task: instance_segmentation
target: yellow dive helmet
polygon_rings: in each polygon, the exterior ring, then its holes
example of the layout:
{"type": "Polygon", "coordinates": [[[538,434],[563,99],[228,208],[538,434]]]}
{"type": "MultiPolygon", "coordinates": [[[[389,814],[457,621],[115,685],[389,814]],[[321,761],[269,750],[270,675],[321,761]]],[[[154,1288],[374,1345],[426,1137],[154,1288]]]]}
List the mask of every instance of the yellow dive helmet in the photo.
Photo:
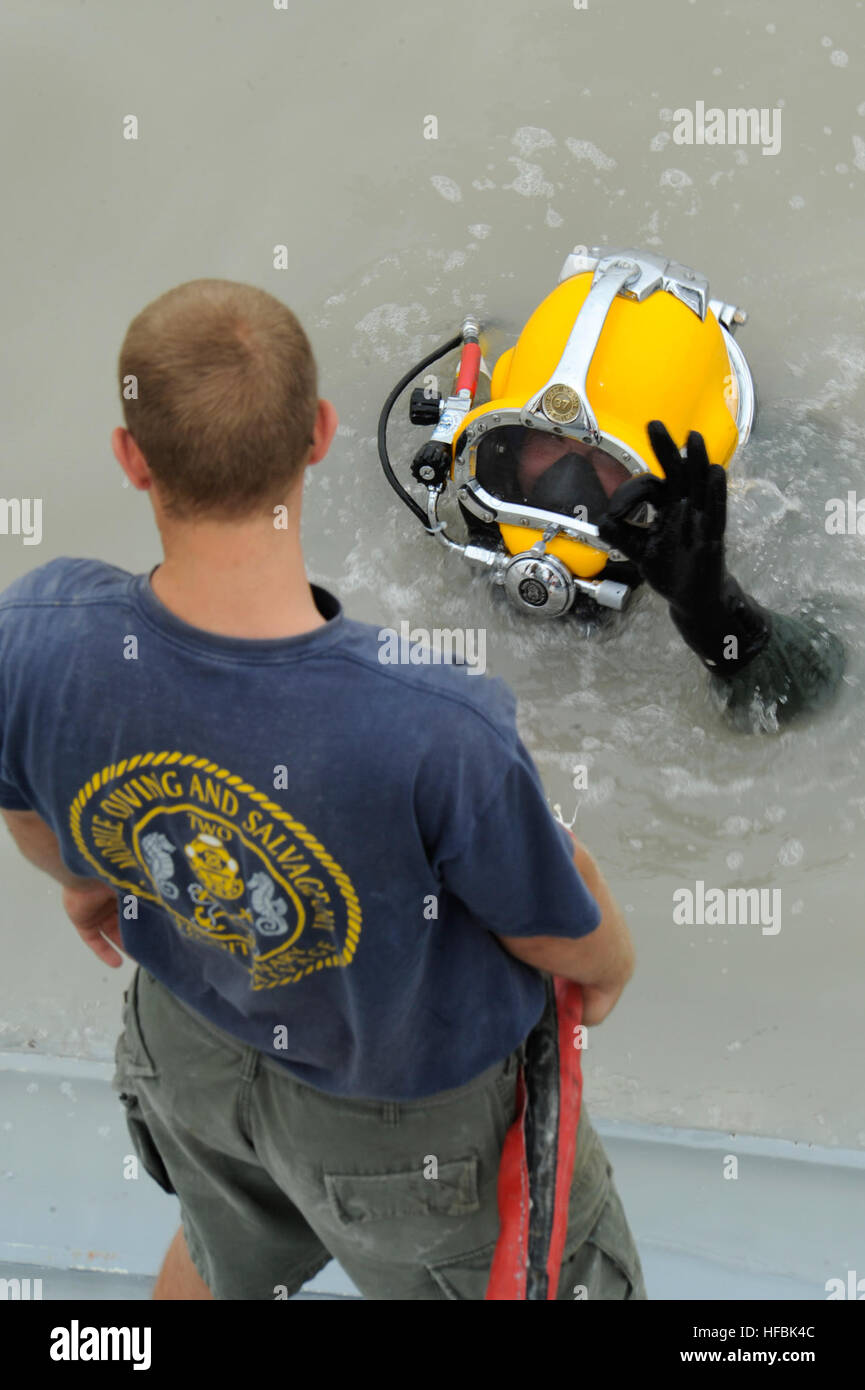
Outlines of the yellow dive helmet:
{"type": "Polygon", "coordinates": [[[646,432],[649,420],[662,419],[680,448],[692,429],[701,432],[711,461],[726,466],[750,434],[755,394],[748,365],[732,334],[747,317],[737,306],[710,299],[707,279],[685,266],[644,251],[577,247],[566,259],[556,288],[534,311],[515,344],[500,357],[491,376],[489,403],[473,407],[480,357],[478,323],[467,318],[460,336],[424,362],[397,387],[383,413],[379,441],[385,472],[427,527],[444,544],[485,565],[520,610],[539,616],[557,616],[570,611],[579,593],[608,608],[623,609],[638,578],[629,562],[599,537],[597,522],[614,490],[632,475],[646,470],[661,474],[646,432]],[[411,473],[428,488],[426,516],[395,481],[386,456],[384,433],[392,401],[414,375],[458,343],[464,348],[453,390],[447,401],[423,391],[412,393],[412,421],[437,424],[430,440],[416,455],[411,473]],[[454,490],[470,533],[468,545],[452,539],[438,516],[439,503],[454,490]]]}

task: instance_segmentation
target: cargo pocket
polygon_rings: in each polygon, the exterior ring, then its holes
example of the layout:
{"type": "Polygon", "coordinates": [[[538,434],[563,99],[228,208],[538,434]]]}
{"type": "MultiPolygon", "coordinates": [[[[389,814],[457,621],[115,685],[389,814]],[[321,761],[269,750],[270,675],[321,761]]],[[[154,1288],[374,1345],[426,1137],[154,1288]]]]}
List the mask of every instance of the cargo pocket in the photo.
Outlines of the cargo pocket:
{"type": "Polygon", "coordinates": [[[419,1217],[460,1217],[473,1214],[479,1210],[477,1171],[477,1158],[473,1157],[438,1164],[435,1176],[426,1177],[422,1168],[375,1174],[346,1174],[324,1173],[324,1181],[332,1212],[342,1227],[353,1227],[381,1221],[419,1217]]]}
{"type": "Polygon", "coordinates": [[[641,1300],[647,1297],[638,1253],[622,1205],[612,1184],[603,1210],[587,1238],[563,1263],[558,1298],[594,1301],[608,1301],[641,1300]]]}
{"type": "Polygon", "coordinates": [[[484,1301],[497,1242],[493,1241],[472,1251],[450,1259],[426,1265],[430,1274],[448,1300],[484,1301]]]}
{"type": "Polygon", "coordinates": [[[138,1017],[137,999],[140,966],[123,996],[122,1030],[115,1049],[115,1070],[112,1085],[125,1109],[127,1126],[134,1151],[145,1170],[166,1193],[176,1195],[164,1163],[142,1112],[140,1097],[137,1088],[143,1082],[157,1080],[158,1073],[142,1037],[138,1017]]]}

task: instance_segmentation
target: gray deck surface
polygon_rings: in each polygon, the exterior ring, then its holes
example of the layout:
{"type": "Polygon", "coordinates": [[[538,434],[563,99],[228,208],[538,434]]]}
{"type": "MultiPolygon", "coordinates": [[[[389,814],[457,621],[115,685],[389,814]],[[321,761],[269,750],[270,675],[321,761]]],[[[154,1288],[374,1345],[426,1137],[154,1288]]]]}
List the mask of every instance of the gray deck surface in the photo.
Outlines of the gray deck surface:
{"type": "MultiPolygon", "coordinates": [[[[815,1148],[740,1136],[605,1124],[595,1120],[616,1171],[616,1180],[641,1252],[649,1295],[654,1299],[825,1299],[825,1280],[846,1275],[862,1263],[861,1233],[865,1230],[865,1153],[815,1148]],[[725,1153],[739,1157],[739,1178],[728,1182],[721,1175],[725,1153]]],[[[164,1253],[179,1223],[177,1202],[144,1176],[140,1181],[122,1181],[123,1160],[130,1148],[121,1105],[109,1085],[110,1065],[21,1054],[0,1054],[0,1278],[42,1279],[42,1299],[147,1300],[164,1253]]],[[[301,1299],[359,1297],[357,1290],[337,1264],[331,1262],[297,1297],[301,1299]]]]}

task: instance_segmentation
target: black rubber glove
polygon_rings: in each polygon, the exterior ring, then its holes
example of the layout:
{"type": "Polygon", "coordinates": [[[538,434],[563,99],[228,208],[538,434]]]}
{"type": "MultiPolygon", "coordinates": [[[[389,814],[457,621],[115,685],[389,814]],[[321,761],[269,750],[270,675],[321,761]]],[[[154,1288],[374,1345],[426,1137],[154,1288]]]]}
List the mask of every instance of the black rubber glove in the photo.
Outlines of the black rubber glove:
{"type": "Polygon", "coordinates": [[[634,562],[647,583],[669,602],[671,618],[684,640],[710,670],[722,677],[734,675],[762,651],[771,637],[771,615],[744,592],[726,569],[724,551],[727,476],[724,467],[710,464],[701,434],[689,433],[686,459],[682,457],[663,423],[653,420],[648,426],[652,447],[665,475],[663,479],[645,473],[623,484],[613,495],[605,516],[598,523],[600,536],[634,562]],[[648,502],[657,513],[648,524],[635,524],[626,519],[648,502]]]}

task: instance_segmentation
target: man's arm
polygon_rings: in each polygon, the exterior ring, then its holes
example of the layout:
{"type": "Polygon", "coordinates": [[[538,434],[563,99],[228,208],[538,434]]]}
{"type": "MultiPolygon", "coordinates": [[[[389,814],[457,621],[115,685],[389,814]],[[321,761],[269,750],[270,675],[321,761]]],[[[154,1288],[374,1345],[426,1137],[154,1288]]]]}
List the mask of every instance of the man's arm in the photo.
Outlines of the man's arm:
{"type": "Polygon", "coordinates": [[[574,862],[588,890],[602,911],[601,923],[591,933],[577,939],[546,936],[518,937],[498,936],[499,940],[512,955],[531,966],[579,983],[583,991],[583,1022],[590,1027],[602,1022],[612,1010],[633,974],[635,962],[635,953],[629,931],[593,856],[574,839],[574,862]]]}
{"type": "Polygon", "coordinates": [[[58,841],[50,827],[33,811],[8,810],[0,808],[10,834],[24,857],[36,867],[54,878],[63,888],[63,906],[83,941],[103,963],[116,968],[123,963],[121,939],[115,890],[97,878],[87,878],[73,874],[62,861],[58,841]]]}
{"type": "Polygon", "coordinates": [[[75,889],[93,888],[94,882],[100,881],[75,875],[63,864],[56,835],[35,811],[3,810],[2,814],[11,835],[23,856],[39,869],[47,873],[63,886],[75,889]]]}

